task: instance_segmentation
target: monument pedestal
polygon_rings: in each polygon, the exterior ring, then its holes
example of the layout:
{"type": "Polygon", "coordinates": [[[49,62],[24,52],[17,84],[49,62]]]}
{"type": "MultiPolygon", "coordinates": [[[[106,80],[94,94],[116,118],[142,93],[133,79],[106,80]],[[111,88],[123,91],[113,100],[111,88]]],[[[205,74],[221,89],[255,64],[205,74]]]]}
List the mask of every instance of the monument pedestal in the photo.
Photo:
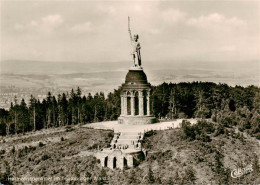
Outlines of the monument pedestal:
{"type": "Polygon", "coordinates": [[[125,83],[122,84],[121,97],[121,114],[119,118],[118,119],[118,123],[120,124],[137,125],[142,125],[156,123],[157,119],[151,114],[151,109],[150,111],[151,106],[150,97],[151,86],[150,83],[148,83],[146,75],[143,70],[144,69],[140,66],[134,66],[129,69],[125,79],[125,83]]]}
{"type": "Polygon", "coordinates": [[[121,124],[136,125],[140,125],[149,124],[156,123],[157,121],[155,117],[151,116],[120,116],[118,119],[118,123],[121,124]]]}

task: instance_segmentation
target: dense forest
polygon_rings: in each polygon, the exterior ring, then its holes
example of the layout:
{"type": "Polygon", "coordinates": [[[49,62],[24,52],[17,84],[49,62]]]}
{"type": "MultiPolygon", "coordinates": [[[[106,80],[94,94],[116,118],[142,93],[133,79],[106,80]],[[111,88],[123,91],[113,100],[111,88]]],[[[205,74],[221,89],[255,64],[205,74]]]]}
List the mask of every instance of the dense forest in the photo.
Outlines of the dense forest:
{"type": "MultiPolygon", "coordinates": [[[[151,111],[158,119],[195,118],[204,118],[209,119],[220,124],[220,126],[227,127],[237,126],[240,131],[246,131],[250,134],[260,139],[260,88],[253,86],[243,87],[239,86],[231,87],[225,84],[218,84],[207,82],[194,82],[190,83],[166,83],[156,86],[152,86],[151,101],[151,111]]],[[[41,102],[32,96],[28,106],[23,99],[20,103],[15,98],[9,110],[0,109],[0,135],[4,136],[7,135],[23,133],[52,127],[59,127],[67,125],[84,124],[101,121],[112,120],[116,120],[120,114],[120,89],[114,90],[114,92],[109,93],[107,97],[101,92],[94,95],[89,94],[86,96],[81,94],[81,89],[77,88],[76,90],[72,89],[71,92],[60,94],[56,97],[49,92],[46,99],[41,102]]]]}

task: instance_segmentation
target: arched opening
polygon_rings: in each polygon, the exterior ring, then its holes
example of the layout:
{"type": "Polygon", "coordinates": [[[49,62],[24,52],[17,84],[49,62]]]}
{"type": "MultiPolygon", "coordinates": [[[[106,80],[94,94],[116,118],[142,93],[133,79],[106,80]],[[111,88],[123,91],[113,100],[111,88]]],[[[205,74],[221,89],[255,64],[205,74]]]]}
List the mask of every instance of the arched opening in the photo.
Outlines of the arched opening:
{"type": "Polygon", "coordinates": [[[123,160],[124,167],[127,167],[127,159],[125,157],[123,160]]]}
{"type": "Polygon", "coordinates": [[[141,151],[138,155],[138,159],[141,161],[144,161],[146,157],[144,153],[142,152],[141,151]]]}
{"type": "Polygon", "coordinates": [[[108,155],[106,158],[105,156],[104,165],[106,167],[107,167],[108,159],[108,155]]]}
{"type": "Polygon", "coordinates": [[[144,115],[147,115],[147,92],[145,89],[143,92],[143,103],[144,111],[144,115]]]}
{"type": "Polygon", "coordinates": [[[116,165],[117,161],[116,157],[114,157],[113,160],[113,168],[116,168],[117,164],[116,165]]]}
{"type": "Polygon", "coordinates": [[[131,93],[129,92],[127,92],[127,103],[126,101],[127,105],[127,115],[131,115],[131,93]]]}
{"type": "Polygon", "coordinates": [[[138,97],[138,92],[137,90],[134,94],[135,98],[134,97],[135,105],[135,115],[139,115],[139,97],[138,99],[139,95],[138,97]]]}

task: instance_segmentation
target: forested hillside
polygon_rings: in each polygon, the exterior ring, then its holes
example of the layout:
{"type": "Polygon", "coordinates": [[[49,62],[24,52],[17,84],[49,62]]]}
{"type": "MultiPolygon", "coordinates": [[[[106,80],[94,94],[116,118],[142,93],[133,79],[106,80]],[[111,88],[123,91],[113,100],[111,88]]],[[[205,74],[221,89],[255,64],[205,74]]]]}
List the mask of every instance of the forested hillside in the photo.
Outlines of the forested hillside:
{"type": "MultiPolygon", "coordinates": [[[[177,83],[179,84],[165,83],[152,87],[151,100],[151,112],[158,118],[163,119],[186,118],[194,117],[199,118],[209,118],[223,126],[229,127],[237,125],[241,132],[245,130],[252,135],[260,139],[260,88],[254,86],[244,87],[239,86],[231,87],[225,84],[218,84],[207,82],[195,82],[191,83],[177,83]]],[[[75,90],[73,88],[70,92],[66,92],[55,97],[49,92],[47,98],[41,102],[31,95],[30,105],[26,105],[25,101],[18,102],[15,98],[8,112],[0,108],[0,134],[1,136],[19,133],[23,133],[44,128],[57,127],[68,125],[83,124],[107,120],[116,120],[120,114],[120,88],[108,94],[106,98],[102,92],[94,94],[82,95],[80,88],[75,90]]]]}
{"type": "MultiPolygon", "coordinates": [[[[147,158],[139,158],[133,169],[126,168],[122,172],[118,169],[98,168],[100,161],[90,155],[97,150],[99,146],[108,146],[113,135],[112,131],[86,129],[83,124],[100,121],[117,119],[120,113],[120,89],[116,90],[105,97],[103,93],[98,93],[93,96],[90,94],[86,96],[82,95],[80,89],[54,97],[49,93],[47,98],[41,102],[32,97],[30,104],[26,105],[24,101],[20,102],[14,101],[9,111],[1,110],[1,127],[0,131],[2,136],[8,135],[19,134],[18,136],[8,137],[2,137],[2,148],[0,155],[3,162],[0,166],[0,182],[5,183],[13,183],[8,181],[8,177],[19,177],[23,176],[30,177],[68,177],[87,178],[87,182],[101,184],[108,183],[149,184],[202,184],[209,183],[218,184],[259,183],[259,169],[260,109],[260,89],[253,86],[244,88],[239,86],[231,87],[224,84],[204,83],[195,82],[191,83],[168,84],[164,83],[158,86],[153,86],[151,96],[151,109],[154,115],[161,119],[189,118],[194,117],[201,118],[195,126],[184,120],[181,128],[162,131],[150,131],[145,134],[143,146],[148,152],[147,158]],[[231,178],[231,170],[244,167],[251,164],[253,171],[238,178],[231,178]],[[24,135],[21,133],[37,130],[24,135]]],[[[78,179],[67,183],[80,183],[78,179]]],[[[61,183],[57,180],[56,185],[61,183]]]]}
{"type": "Polygon", "coordinates": [[[249,136],[233,127],[229,128],[225,127],[221,128],[218,123],[203,120],[194,125],[190,125],[188,121],[184,121],[181,128],[153,131],[146,132],[143,142],[143,148],[148,152],[146,158],[142,157],[144,155],[137,155],[134,164],[134,168],[125,168],[123,171],[117,168],[113,170],[109,168],[100,168],[100,161],[93,156],[99,146],[104,147],[108,145],[113,137],[113,130],[99,130],[86,128],[84,125],[69,126],[61,128],[55,128],[45,129],[20,136],[4,137],[0,152],[0,183],[7,184],[107,184],[260,184],[260,168],[259,157],[260,149],[259,140],[249,136]],[[252,166],[252,171],[243,174],[238,178],[231,178],[231,171],[243,168],[251,164],[252,166]],[[29,180],[34,177],[37,181],[29,180]]]}

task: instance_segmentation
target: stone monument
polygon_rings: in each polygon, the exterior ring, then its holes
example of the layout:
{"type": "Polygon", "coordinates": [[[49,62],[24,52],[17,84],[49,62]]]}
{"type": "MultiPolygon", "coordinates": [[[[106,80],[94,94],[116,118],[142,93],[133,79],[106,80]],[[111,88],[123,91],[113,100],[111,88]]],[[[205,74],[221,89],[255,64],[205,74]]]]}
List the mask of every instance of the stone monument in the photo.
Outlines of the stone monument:
{"type": "Polygon", "coordinates": [[[141,66],[141,51],[140,53],[141,46],[139,41],[138,43],[139,36],[138,34],[133,36],[132,38],[132,36],[130,26],[130,17],[128,17],[128,30],[130,37],[131,44],[133,49],[131,53],[132,56],[133,54],[134,66],[141,66]],[[135,60],[137,57],[137,62],[138,62],[136,65],[136,60],[135,60]]]}
{"type": "MultiPolygon", "coordinates": [[[[130,27],[130,20],[128,17],[130,39],[133,47],[131,54],[133,57],[134,64],[129,70],[126,76],[125,81],[122,85],[121,98],[121,114],[118,120],[118,124],[141,125],[150,124],[156,122],[156,118],[151,115],[150,102],[151,85],[149,83],[141,65],[141,53],[140,51],[141,47],[138,41],[139,35],[134,35],[133,39],[132,37],[130,27]]],[[[109,148],[105,148],[100,151],[96,153],[96,157],[100,159],[101,167],[107,167],[111,169],[120,168],[118,169],[123,169],[126,167],[133,167],[137,155],[144,156],[140,158],[145,158],[147,153],[142,147],[142,143],[144,135],[141,130],[136,129],[136,130],[126,131],[122,132],[114,133],[114,137],[111,142],[109,148]]]]}
{"type": "Polygon", "coordinates": [[[128,24],[129,28],[128,30],[130,35],[131,43],[134,49],[131,53],[133,56],[134,64],[129,70],[126,76],[124,85],[122,83],[121,100],[121,114],[118,120],[120,124],[150,124],[156,122],[156,118],[151,115],[150,102],[150,95],[151,87],[150,83],[148,83],[146,74],[145,74],[141,65],[141,53],[140,51],[141,47],[138,41],[139,36],[135,34],[133,39],[130,28],[130,20],[128,17],[128,24]],[[136,64],[136,57],[138,62],[136,64]]]}

